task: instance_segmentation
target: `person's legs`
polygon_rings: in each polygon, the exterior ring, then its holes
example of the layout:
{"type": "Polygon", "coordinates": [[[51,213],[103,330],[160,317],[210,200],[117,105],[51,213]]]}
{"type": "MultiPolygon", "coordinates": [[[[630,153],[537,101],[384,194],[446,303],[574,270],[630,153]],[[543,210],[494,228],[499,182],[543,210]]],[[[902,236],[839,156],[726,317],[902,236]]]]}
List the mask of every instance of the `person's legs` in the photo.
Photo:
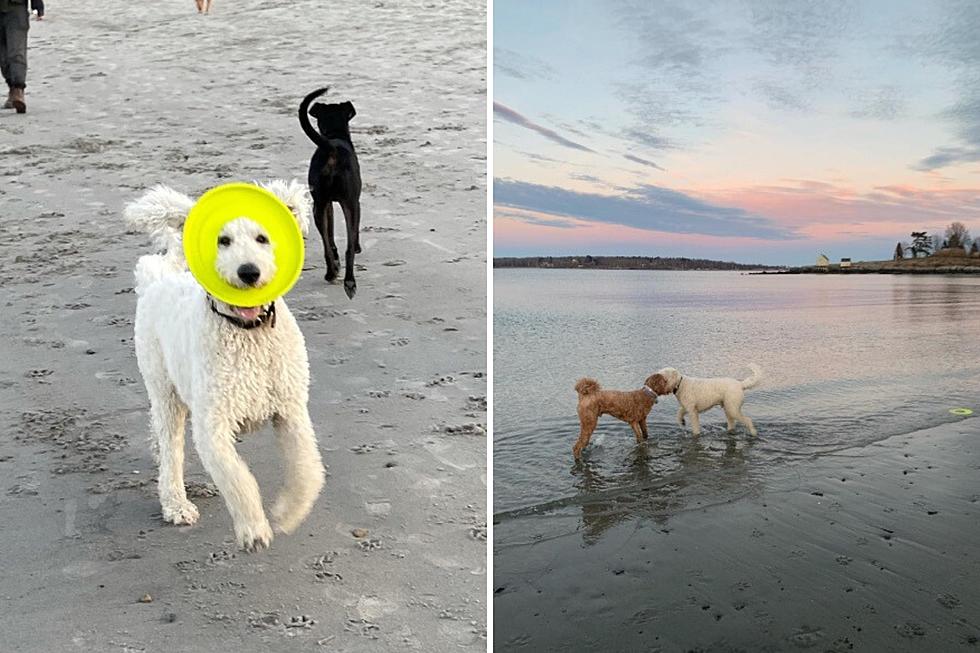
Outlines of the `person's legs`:
{"type": "Polygon", "coordinates": [[[3,71],[3,77],[10,87],[26,88],[27,58],[27,36],[29,29],[29,12],[26,3],[20,4],[14,4],[5,11],[0,13],[0,32],[0,65],[3,71]]]}
{"type": "Polygon", "coordinates": [[[13,109],[12,93],[7,53],[7,39],[6,34],[7,12],[0,12],[0,72],[8,87],[8,95],[2,107],[4,109],[13,109]]]}
{"type": "Polygon", "coordinates": [[[31,9],[37,12],[37,20],[42,20],[45,13],[44,8],[44,4],[43,0],[31,0],[31,9]]]}
{"type": "MultiPolygon", "coordinates": [[[[0,12],[0,71],[5,82],[10,86],[10,79],[7,52],[6,23],[6,12],[0,12]]],[[[12,108],[12,106],[4,105],[4,108],[12,108]]]]}
{"type": "Polygon", "coordinates": [[[24,98],[24,89],[26,85],[27,61],[27,36],[29,28],[29,13],[27,3],[14,4],[4,12],[0,12],[0,68],[10,90],[7,104],[21,114],[27,110],[24,98]]]}

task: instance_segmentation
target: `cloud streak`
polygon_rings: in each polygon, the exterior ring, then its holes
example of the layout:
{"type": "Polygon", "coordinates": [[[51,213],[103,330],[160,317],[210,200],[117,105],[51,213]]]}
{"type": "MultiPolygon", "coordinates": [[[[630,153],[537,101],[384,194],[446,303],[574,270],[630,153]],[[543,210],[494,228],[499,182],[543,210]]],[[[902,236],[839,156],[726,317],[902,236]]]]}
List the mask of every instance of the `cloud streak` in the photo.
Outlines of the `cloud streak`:
{"type": "Polygon", "coordinates": [[[933,154],[919,161],[912,168],[923,171],[930,171],[962,163],[974,163],[980,161],[980,93],[974,91],[976,97],[963,100],[945,114],[946,119],[956,124],[955,133],[961,144],[936,148],[933,154]]]}
{"type": "Polygon", "coordinates": [[[684,234],[747,237],[774,240],[794,239],[795,233],[768,219],[738,208],[715,205],[677,191],[650,185],[643,185],[613,196],[573,191],[561,188],[505,179],[495,178],[493,186],[495,205],[584,220],[589,222],[621,225],[639,229],[684,234]]]}
{"type": "Polygon", "coordinates": [[[631,154],[623,154],[622,156],[626,159],[642,165],[650,167],[661,171],[666,172],[664,168],[653,162],[631,154]]]}
{"type": "Polygon", "coordinates": [[[551,79],[556,75],[554,69],[543,61],[524,53],[518,53],[508,49],[498,47],[494,47],[493,54],[494,69],[496,73],[504,74],[517,79],[532,81],[551,79]]]}
{"type": "Polygon", "coordinates": [[[542,126],[535,123],[516,111],[494,100],[493,107],[494,115],[505,121],[535,132],[552,141],[569,148],[587,152],[593,152],[595,151],[583,145],[570,140],[555,131],[542,126]]]}
{"type": "Polygon", "coordinates": [[[574,230],[580,228],[583,224],[579,221],[563,217],[558,217],[545,214],[539,214],[529,211],[507,207],[495,207],[494,214],[494,218],[508,218],[524,224],[553,228],[574,230]]]}
{"type": "Polygon", "coordinates": [[[953,125],[956,144],[937,147],[932,154],[912,166],[915,170],[930,171],[965,163],[975,163],[980,161],[980,80],[980,40],[976,36],[980,26],[980,6],[973,2],[946,3],[941,32],[937,34],[931,34],[919,44],[925,55],[955,71],[957,75],[956,85],[960,95],[958,102],[942,113],[941,117],[953,125]]]}

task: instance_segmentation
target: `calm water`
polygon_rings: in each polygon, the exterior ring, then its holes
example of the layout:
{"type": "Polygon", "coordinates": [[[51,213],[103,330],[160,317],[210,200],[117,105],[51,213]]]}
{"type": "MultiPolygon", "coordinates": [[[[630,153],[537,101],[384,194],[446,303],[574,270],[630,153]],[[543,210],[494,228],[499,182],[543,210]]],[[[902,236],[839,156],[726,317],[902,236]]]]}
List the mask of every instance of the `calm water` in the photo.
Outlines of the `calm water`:
{"type": "Polygon", "coordinates": [[[529,515],[581,514],[579,526],[586,543],[625,516],[654,518],[755,490],[772,470],[803,458],[822,455],[956,419],[948,409],[964,406],[980,409],[980,277],[854,275],[753,276],[736,273],[548,270],[495,270],[494,277],[494,498],[497,524],[529,515]],[[724,413],[717,408],[702,415],[702,437],[696,442],[675,421],[677,405],[674,397],[662,397],[649,416],[651,444],[637,446],[629,426],[604,416],[581,465],[574,465],[570,449],[578,433],[574,382],[582,376],[594,376],[608,389],[636,389],[651,372],[668,365],[692,376],[747,376],[746,362],[757,362],[766,373],[762,383],[746,395],[745,412],[754,419],[760,437],[752,442],[740,426],[733,439],[725,433],[724,413]]]}

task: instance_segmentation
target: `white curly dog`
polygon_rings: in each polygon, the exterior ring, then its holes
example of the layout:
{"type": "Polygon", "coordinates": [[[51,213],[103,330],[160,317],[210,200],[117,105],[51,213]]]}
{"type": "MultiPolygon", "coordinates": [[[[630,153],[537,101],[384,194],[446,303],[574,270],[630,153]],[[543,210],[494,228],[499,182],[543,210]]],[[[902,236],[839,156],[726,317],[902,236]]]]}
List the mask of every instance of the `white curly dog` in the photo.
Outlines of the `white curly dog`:
{"type": "Polygon", "coordinates": [[[680,405],[677,416],[678,425],[685,426],[685,414],[690,414],[692,434],[697,437],[700,433],[700,413],[719,405],[723,406],[726,416],[728,433],[733,432],[736,421],[741,422],[753,437],[757,432],[752,420],[741,411],[744,400],[744,391],[757,385],[762,380],[762,369],[754,364],[749,364],[752,374],[742,381],[732,378],[701,378],[682,376],[675,368],[663,368],[654,375],[652,388],[659,394],[664,395],[674,393],[680,405]]]}
{"type": "MultiPolygon", "coordinates": [[[[130,224],[151,234],[165,253],[140,257],[135,269],[137,301],[134,348],[150,401],[150,414],[159,466],[158,488],[164,521],[191,525],[199,519],[198,508],[187,498],[183,479],[185,422],[190,414],[193,441],[205,470],[209,473],[230,511],[238,544],[250,552],[270,545],[275,530],[290,533],[308,514],[323,485],[325,474],[308,410],[309,367],[304,338],[282,298],[262,307],[246,308],[229,305],[209,296],[188,271],[181,243],[181,227],[194,202],[189,197],[164,186],[156,186],[125,208],[124,216],[130,224]],[[285,467],[284,485],[271,510],[272,526],[267,519],[256,479],[235,449],[236,434],[252,431],[271,419],[285,467]]],[[[274,275],[275,267],[269,235],[253,220],[242,217],[226,224],[220,235],[216,268],[227,282],[239,287],[260,287],[274,275]]],[[[289,206],[304,234],[308,232],[309,204],[305,188],[296,182],[273,181],[262,185],[289,206]]]]}

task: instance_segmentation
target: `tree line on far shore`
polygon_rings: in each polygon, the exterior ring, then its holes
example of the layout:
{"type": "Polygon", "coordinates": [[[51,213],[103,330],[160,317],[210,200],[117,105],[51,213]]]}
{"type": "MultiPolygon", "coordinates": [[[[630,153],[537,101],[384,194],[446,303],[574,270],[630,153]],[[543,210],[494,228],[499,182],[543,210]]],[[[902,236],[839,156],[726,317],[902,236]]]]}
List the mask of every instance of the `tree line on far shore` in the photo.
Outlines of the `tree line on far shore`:
{"type": "Polygon", "coordinates": [[[778,266],[750,265],[712,260],[675,257],[611,256],[596,256],[575,256],[502,257],[493,259],[493,268],[566,268],[647,270],[746,270],[777,269],[778,266]]]}
{"type": "Polygon", "coordinates": [[[930,236],[925,231],[911,232],[911,242],[901,242],[897,243],[893,258],[898,261],[907,258],[917,258],[921,255],[925,257],[947,251],[951,253],[961,250],[963,255],[980,255],[980,238],[972,239],[965,225],[960,222],[953,222],[946,229],[944,236],[937,233],[930,236]]]}

